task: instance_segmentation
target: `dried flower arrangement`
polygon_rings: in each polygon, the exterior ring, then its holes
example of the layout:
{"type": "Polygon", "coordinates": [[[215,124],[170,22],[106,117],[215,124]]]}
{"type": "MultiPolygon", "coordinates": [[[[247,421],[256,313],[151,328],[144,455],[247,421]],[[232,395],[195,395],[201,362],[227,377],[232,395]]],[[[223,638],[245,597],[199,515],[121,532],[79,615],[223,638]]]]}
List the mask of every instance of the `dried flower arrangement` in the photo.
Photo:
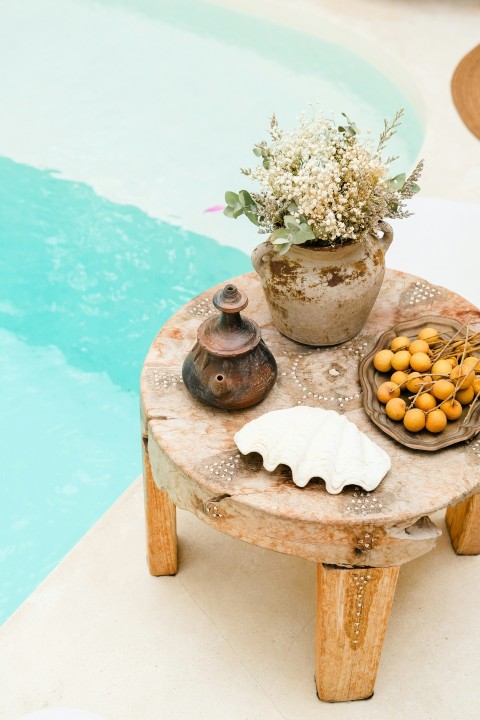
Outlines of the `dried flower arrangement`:
{"type": "Polygon", "coordinates": [[[404,112],[401,108],[390,122],[386,121],[376,148],[366,139],[362,140],[357,126],[343,112],[344,122],[340,125],[322,116],[307,118],[303,115],[298,129],[288,132],[281,131],[274,115],[271,120],[269,132],[272,143],[263,141],[254,146],[253,153],[262,160],[261,165],[251,169],[242,169],[242,173],[260,184],[260,192],[251,194],[245,190],[225,193],[226,206],[224,213],[227,217],[236,218],[243,214],[259,228],[259,233],[268,233],[275,248],[280,254],[286,253],[293,244],[323,247],[354,241],[360,242],[370,233],[375,233],[379,222],[387,218],[404,218],[411,214],[406,209],[405,200],[412,197],[420,189],[417,183],[423,167],[421,160],[408,177],[404,173],[389,178],[389,166],[397,157],[382,159],[381,153],[397,130],[404,112]]]}

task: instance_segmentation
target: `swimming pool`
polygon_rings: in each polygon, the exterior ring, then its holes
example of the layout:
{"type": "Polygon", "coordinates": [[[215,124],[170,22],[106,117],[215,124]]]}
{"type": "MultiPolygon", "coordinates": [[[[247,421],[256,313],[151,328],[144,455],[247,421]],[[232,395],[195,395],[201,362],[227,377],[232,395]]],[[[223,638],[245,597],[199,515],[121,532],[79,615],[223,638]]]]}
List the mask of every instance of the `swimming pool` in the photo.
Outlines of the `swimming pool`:
{"type": "Polygon", "coordinates": [[[6,39],[0,48],[1,66],[15,68],[15,82],[3,75],[0,84],[4,106],[10,109],[0,117],[0,395],[2,402],[0,437],[0,623],[16,608],[140,471],[138,424],[138,377],[144,355],[158,328],[181,304],[210,285],[251,268],[247,255],[258,239],[250,228],[203,211],[222,200],[224,189],[241,185],[240,165],[250,165],[251,151],[273,109],[286,126],[312,101],[320,98],[323,109],[349,112],[361,127],[380,128],[383,118],[404,105],[408,118],[393,150],[402,156],[404,168],[413,164],[422,140],[422,126],[408,99],[386,77],[346,49],[314,37],[199,2],[144,2],[68,0],[64,2],[21,0],[12,7],[0,6],[0,22],[6,39]]]}

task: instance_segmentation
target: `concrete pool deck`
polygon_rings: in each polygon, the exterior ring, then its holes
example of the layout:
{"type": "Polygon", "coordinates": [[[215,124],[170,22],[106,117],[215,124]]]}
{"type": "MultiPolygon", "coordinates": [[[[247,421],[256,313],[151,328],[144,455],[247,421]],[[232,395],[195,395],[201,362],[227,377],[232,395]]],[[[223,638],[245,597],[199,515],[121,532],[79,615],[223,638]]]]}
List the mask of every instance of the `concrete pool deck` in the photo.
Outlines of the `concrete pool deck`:
{"type": "Polygon", "coordinates": [[[419,111],[425,124],[425,138],[421,156],[427,159],[422,177],[422,196],[477,202],[480,197],[480,142],[465,126],[452,102],[450,87],[451,77],[461,58],[478,44],[480,17],[480,8],[476,0],[464,0],[457,2],[450,0],[395,0],[301,0],[295,3],[291,0],[265,0],[261,3],[251,0],[216,0],[218,4],[273,20],[307,32],[326,36],[334,42],[345,43],[345,29],[347,33],[349,47],[391,77],[413,102],[419,111]]]}
{"type": "MultiPolygon", "coordinates": [[[[263,720],[333,718],[400,720],[406,717],[475,720],[479,711],[478,678],[480,674],[478,599],[480,592],[480,557],[456,557],[445,531],[434,551],[402,567],[373,697],[370,701],[333,705],[317,701],[313,676],[315,569],[313,563],[264,550],[220,534],[187,513],[178,510],[180,565],[176,577],[154,578],[148,574],[145,561],[142,485],[138,479],[3,627],[0,638],[0,718],[10,720],[43,707],[67,706],[83,709],[108,720],[207,718],[211,720],[263,720]]],[[[444,529],[442,516],[433,519],[444,529]]]]}
{"type": "MultiPolygon", "coordinates": [[[[145,564],[142,488],[138,479],[0,630],[0,720],[17,720],[22,714],[57,706],[78,707],[109,720],[144,720],[196,718],[246,720],[337,718],[403,719],[408,713],[422,720],[477,720],[479,715],[480,629],[478,602],[480,595],[480,557],[456,557],[444,532],[433,552],[402,568],[373,698],[366,703],[327,705],[316,700],[314,682],[314,565],[258,548],[216,533],[193,517],[179,510],[180,570],[175,578],[151,578],[145,564]]],[[[358,34],[365,53],[378,63],[387,52],[387,64],[402,83],[403,67],[416,84],[412,92],[422,98],[426,137],[422,153],[428,160],[422,185],[422,197],[415,234],[399,226],[388,264],[417,273],[436,283],[445,283],[479,305],[477,275],[480,180],[480,144],[461,122],[450,99],[450,77],[460,58],[479,42],[480,10],[476,1],[390,0],[302,0],[265,0],[260,6],[251,1],[226,0],[221,4],[254,12],[322,35],[325,17],[340,35],[343,24],[358,34]],[[416,240],[427,239],[421,252],[416,240]],[[433,237],[427,233],[435,222],[433,237]]],[[[442,516],[433,519],[444,530],[442,516]]]]}

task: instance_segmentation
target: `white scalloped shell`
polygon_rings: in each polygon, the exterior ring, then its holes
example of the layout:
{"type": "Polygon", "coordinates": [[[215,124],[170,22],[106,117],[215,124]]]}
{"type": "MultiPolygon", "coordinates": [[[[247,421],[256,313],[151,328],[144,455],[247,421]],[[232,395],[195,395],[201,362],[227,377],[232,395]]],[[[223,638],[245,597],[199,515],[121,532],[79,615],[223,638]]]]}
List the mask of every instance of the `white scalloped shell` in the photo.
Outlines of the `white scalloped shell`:
{"type": "Polygon", "coordinates": [[[245,425],[233,438],[242,455],[257,451],[262,455],[264,468],[272,472],[280,463],[291,467],[294,484],[303,488],[314,477],[322,478],[325,482],[327,492],[337,495],[346,485],[357,485],[368,491],[375,489],[391,467],[390,456],[358,429],[356,425],[335,411],[303,406],[299,406],[266,413],[245,425]]]}

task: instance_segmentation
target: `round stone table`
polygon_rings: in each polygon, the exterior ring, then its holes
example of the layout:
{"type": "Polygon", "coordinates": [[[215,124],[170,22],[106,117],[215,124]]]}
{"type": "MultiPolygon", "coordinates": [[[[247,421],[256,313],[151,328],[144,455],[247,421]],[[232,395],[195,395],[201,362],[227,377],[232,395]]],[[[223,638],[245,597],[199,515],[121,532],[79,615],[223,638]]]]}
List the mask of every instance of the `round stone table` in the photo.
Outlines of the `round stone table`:
{"type": "Polygon", "coordinates": [[[363,699],[372,695],[381,651],[400,565],[431,551],[440,532],[428,515],[447,506],[447,523],[455,550],[462,554],[480,554],[480,482],[480,441],[476,438],[432,453],[407,449],[380,431],[364,414],[358,376],[358,362],[373,346],[380,333],[401,321],[432,313],[480,324],[480,311],[458,295],[410,275],[387,269],[382,289],[365,327],[354,339],[336,347],[316,348],[300,345],[281,335],[272,324],[258,276],[252,272],[231,280],[250,297],[244,315],[258,322],[264,340],[277,359],[279,379],[268,397],[260,404],[246,410],[229,412],[206,407],[194,399],[182,384],[181,368],[184,358],[195,343],[198,325],[215,312],[212,302],[213,293],[225,284],[212,288],[179,310],[162,328],[149,351],[142,371],[141,394],[148,557],[152,575],[173,575],[177,570],[175,506],[188,510],[219,531],[269,549],[300,556],[317,563],[316,685],[319,698],[328,701],[363,699]],[[352,485],[337,495],[328,495],[322,480],[314,480],[304,488],[294,486],[289,469],[281,465],[272,473],[264,469],[259,455],[241,456],[235,445],[233,435],[247,422],[268,411],[300,404],[331,409],[344,414],[391,456],[392,468],[376,490],[368,493],[352,485]]]}

